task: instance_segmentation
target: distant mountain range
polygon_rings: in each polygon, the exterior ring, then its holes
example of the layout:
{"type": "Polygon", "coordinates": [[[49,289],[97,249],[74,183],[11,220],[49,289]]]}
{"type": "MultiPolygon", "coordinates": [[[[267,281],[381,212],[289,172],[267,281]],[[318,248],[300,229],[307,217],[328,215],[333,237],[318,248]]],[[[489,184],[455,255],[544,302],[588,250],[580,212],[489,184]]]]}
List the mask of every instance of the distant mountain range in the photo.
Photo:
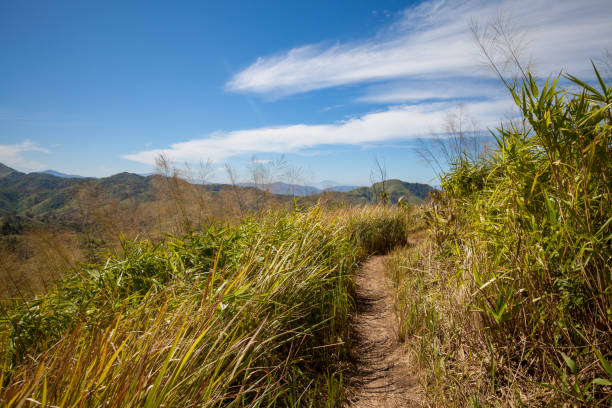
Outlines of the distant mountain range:
{"type": "MultiPolygon", "coordinates": [[[[26,174],[13,169],[0,163],[0,233],[2,232],[3,218],[14,215],[33,222],[55,222],[59,220],[74,219],[80,204],[77,198],[83,195],[100,194],[104,197],[110,197],[115,200],[135,200],[139,202],[148,202],[156,200],[153,181],[158,175],[145,176],[126,172],[103,178],[92,178],[60,173],[51,170],[26,174]]],[[[254,186],[269,191],[278,200],[290,200],[294,197],[299,197],[307,205],[315,203],[320,199],[330,202],[343,202],[358,204],[377,202],[382,186],[379,182],[370,187],[343,186],[333,182],[328,181],[316,184],[321,187],[298,185],[279,182],[270,184],[263,187],[248,183],[244,183],[237,188],[253,191],[254,186]]],[[[391,202],[396,203],[401,196],[406,197],[408,202],[415,204],[421,204],[434,188],[426,184],[404,182],[400,180],[387,180],[384,185],[391,202]]],[[[214,195],[234,188],[226,184],[207,184],[200,187],[214,195]]]]}
{"type": "MultiPolygon", "coordinates": [[[[326,180],[310,185],[293,184],[282,182],[274,182],[262,186],[251,182],[239,183],[240,186],[247,187],[255,187],[275,194],[296,196],[300,197],[319,194],[325,191],[330,191],[347,192],[360,187],[355,185],[346,185],[330,180],[326,180]]],[[[78,175],[67,174],[53,170],[45,170],[37,173],[47,174],[62,178],[92,178],[78,175]]],[[[151,172],[137,175],[144,177],[152,176],[158,173],[151,172]]],[[[208,184],[219,184],[217,183],[205,183],[208,184]]],[[[7,169],[11,169],[3,165],[7,169]]]]}
{"type": "Polygon", "coordinates": [[[49,174],[57,177],[66,178],[85,178],[84,176],[67,174],[63,173],[53,170],[46,170],[39,173],[49,174]]]}
{"type": "MultiPolygon", "coordinates": [[[[300,197],[319,194],[326,191],[347,192],[362,187],[354,185],[346,185],[330,180],[325,180],[320,182],[309,185],[293,184],[281,182],[276,182],[263,185],[247,182],[238,184],[243,187],[253,187],[268,191],[274,194],[296,196],[300,197]]],[[[46,174],[61,178],[76,179],[88,179],[92,180],[98,178],[64,173],[50,169],[42,171],[29,173],[30,174],[46,174]]],[[[0,163],[0,177],[12,173],[16,173],[25,174],[4,165],[0,163]]],[[[138,176],[145,177],[153,176],[157,173],[148,173],[144,174],[137,174],[138,176]]],[[[210,185],[220,183],[205,183],[210,185]]]]}
{"type": "Polygon", "coordinates": [[[249,187],[254,187],[268,191],[275,194],[297,196],[301,197],[320,194],[326,191],[346,192],[360,187],[358,186],[347,186],[337,183],[330,185],[329,182],[316,183],[320,186],[292,184],[281,182],[268,183],[270,184],[261,185],[253,183],[240,183],[240,186],[249,187]]]}
{"type": "Polygon", "coordinates": [[[360,187],[344,193],[348,201],[362,203],[376,202],[380,193],[385,190],[391,203],[397,203],[400,198],[404,197],[408,203],[415,204],[420,204],[428,197],[429,193],[436,190],[428,184],[418,183],[410,183],[402,181],[398,179],[392,179],[384,181],[384,188],[382,182],[376,183],[369,187],[360,187]]]}
{"type": "Polygon", "coordinates": [[[344,192],[352,190],[362,186],[350,185],[344,185],[340,183],[330,180],[325,180],[318,183],[312,185],[322,191],[335,191],[344,192]]]}

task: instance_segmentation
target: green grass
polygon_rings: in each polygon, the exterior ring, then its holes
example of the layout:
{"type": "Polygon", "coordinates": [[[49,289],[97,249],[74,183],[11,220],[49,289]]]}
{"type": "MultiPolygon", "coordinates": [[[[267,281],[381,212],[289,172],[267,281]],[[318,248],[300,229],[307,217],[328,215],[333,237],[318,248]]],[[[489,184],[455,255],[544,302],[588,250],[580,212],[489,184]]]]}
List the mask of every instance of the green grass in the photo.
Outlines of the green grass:
{"type": "MultiPolygon", "coordinates": [[[[429,193],[435,190],[427,184],[415,183],[409,183],[396,179],[392,179],[384,181],[384,188],[391,203],[397,203],[398,199],[403,196],[410,204],[422,204],[427,198],[429,193]]],[[[383,183],[379,182],[369,187],[360,187],[343,194],[347,201],[361,203],[374,203],[380,200],[380,193],[383,189],[383,183]]]]}
{"type": "Polygon", "coordinates": [[[568,75],[574,86],[571,90],[559,88],[556,77],[541,85],[528,75],[521,86],[510,89],[524,120],[502,127],[496,132],[497,146],[488,156],[477,159],[458,157],[452,168],[442,178],[444,193],[437,194],[434,202],[424,214],[430,226],[430,239],[418,248],[392,257],[390,272],[398,284],[397,307],[403,320],[401,334],[417,353],[427,372],[426,386],[433,400],[440,406],[491,406],[509,404],[517,406],[609,406],[612,401],[612,212],[610,189],[612,182],[612,86],[606,84],[595,70],[598,83],[594,87],[568,75]]]}
{"type": "Polygon", "coordinates": [[[53,291],[30,302],[3,306],[2,347],[4,354],[0,398],[3,406],[136,406],[140,407],[201,406],[337,406],[344,400],[341,369],[350,339],[347,322],[353,307],[351,274],[364,257],[405,243],[410,219],[404,210],[379,207],[325,212],[317,208],[304,212],[274,213],[230,227],[213,226],[178,237],[169,236],[163,243],[154,245],[146,241],[125,241],[123,255],[108,258],[103,264],[83,267],[53,291]]]}

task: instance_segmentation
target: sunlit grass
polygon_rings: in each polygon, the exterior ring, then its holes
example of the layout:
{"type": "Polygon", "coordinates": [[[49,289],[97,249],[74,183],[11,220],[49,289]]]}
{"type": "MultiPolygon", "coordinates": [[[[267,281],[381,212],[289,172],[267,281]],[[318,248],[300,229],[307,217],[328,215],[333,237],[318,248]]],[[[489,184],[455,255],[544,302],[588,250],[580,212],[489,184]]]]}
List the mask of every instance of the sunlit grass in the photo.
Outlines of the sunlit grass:
{"type": "Polygon", "coordinates": [[[477,159],[459,158],[442,180],[444,190],[424,213],[429,225],[430,238],[417,247],[390,257],[390,275],[398,285],[396,308],[400,317],[400,336],[409,344],[426,371],[424,385],[432,400],[439,406],[533,405],[568,406],[608,406],[612,401],[612,204],[610,190],[612,179],[612,90],[595,71],[599,83],[594,87],[568,75],[577,90],[572,92],[559,88],[555,79],[540,85],[529,75],[512,93],[524,119],[505,126],[496,131],[497,148],[488,156],[477,159]]]}
{"type": "Polygon", "coordinates": [[[64,406],[256,406],[337,405],[343,400],[341,364],[350,341],[348,318],[353,309],[351,272],[370,253],[384,251],[405,242],[410,220],[405,210],[380,207],[326,211],[316,208],[304,212],[274,213],[246,220],[235,227],[212,226],[154,245],[147,241],[125,241],[123,255],[109,258],[102,264],[84,268],[43,297],[8,308],[3,324],[4,371],[0,399],[5,406],[51,405],[64,406]]]}

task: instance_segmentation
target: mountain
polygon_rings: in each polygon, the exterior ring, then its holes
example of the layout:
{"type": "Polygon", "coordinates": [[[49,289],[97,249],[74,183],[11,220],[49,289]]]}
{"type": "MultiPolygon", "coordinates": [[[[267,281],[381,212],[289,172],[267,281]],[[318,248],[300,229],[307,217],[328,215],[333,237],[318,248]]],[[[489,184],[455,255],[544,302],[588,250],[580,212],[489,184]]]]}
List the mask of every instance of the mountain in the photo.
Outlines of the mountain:
{"type": "Polygon", "coordinates": [[[321,190],[327,190],[332,188],[333,187],[341,185],[341,184],[335,181],[331,180],[323,180],[323,181],[316,183],[313,184],[314,187],[316,187],[321,190]]]}
{"type": "Polygon", "coordinates": [[[109,177],[98,179],[94,185],[114,198],[120,200],[135,199],[139,201],[150,201],[154,200],[153,176],[142,176],[134,173],[122,172],[109,177]]]}
{"type": "Polygon", "coordinates": [[[9,167],[1,163],[0,164],[0,177],[3,177],[8,175],[12,173],[20,173],[20,172],[9,167]]]}
{"type": "MultiPolygon", "coordinates": [[[[400,197],[404,196],[412,204],[422,204],[431,192],[436,190],[428,184],[403,182],[397,179],[392,179],[384,182],[384,189],[387,193],[391,203],[397,203],[400,197]]],[[[373,184],[371,187],[360,187],[345,193],[346,196],[349,201],[355,201],[365,203],[378,201],[380,193],[383,191],[383,182],[373,184]]]]}
{"type": "MultiPolygon", "coordinates": [[[[45,224],[78,227],[82,222],[83,213],[98,208],[118,206],[122,208],[140,204],[149,204],[159,199],[156,185],[163,190],[168,186],[161,175],[145,176],[125,172],[102,178],[66,178],[47,173],[21,173],[0,164],[0,234],[20,231],[26,226],[45,224]]],[[[213,201],[223,206],[223,201],[236,194],[235,188],[225,184],[196,185],[196,187],[209,192],[213,201]]],[[[257,207],[256,189],[251,187],[238,187],[238,194],[244,195],[243,204],[248,211],[257,207]]],[[[286,195],[270,194],[266,197],[277,202],[290,201],[290,197],[286,195]]],[[[280,185],[275,190],[292,188],[280,185]]],[[[190,199],[191,195],[183,198],[190,199]]]]}
{"type": "Polygon", "coordinates": [[[249,182],[250,183],[239,183],[240,186],[245,187],[255,187],[264,190],[268,191],[274,194],[286,195],[302,197],[305,196],[320,194],[322,190],[316,187],[311,186],[307,185],[300,185],[292,184],[281,182],[276,182],[264,185],[264,186],[257,184],[249,182]]]}
{"type": "Polygon", "coordinates": [[[327,184],[335,182],[324,182],[316,183],[316,185],[301,185],[278,182],[271,183],[264,186],[250,182],[248,183],[239,183],[240,186],[247,187],[255,187],[275,194],[295,196],[301,197],[317,195],[325,191],[340,192],[347,192],[360,187],[361,186],[339,185],[341,184],[331,185],[327,184]],[[322,188],[318,186],[325,186],[322,188]]]}
{"type": "Polygon", "coordinates": [[[73,179],[63,178],[43,173],[32,173],[26,174],[17,172],[13,172],[0,178],[0,215],[4,215],[24,213],[32,215],[40,215],[49,211],[63,207],[70,198],[71,188],[76,185],[86,182],[91,179],[73,179]]]}
{"type": "MultiPolygon", "coordinates": [[[[158,200],[155,185],[164,187],[163,177],[159,175],[147,176],[124,172],[100,179],[58,176],[47,172],[25,174],[0,164],[0,233],[20,230],[26,226],[42,223],[68,225],[78,224],[87,205],[120,205],[132,203],[149,203],[158,200]]],[[[334,186],[326,190],[322,190],[316,187],[277,182],[267,185],[265,189],[271,193],[266,196],[278,203],[292,202],[293,197],[298,197],[302,206],[314,205],[320,200],[326,203],[339,203],[360,204],[375,203],[379,201],[383,183],[377,183],[370,187],[334,186]]],[[[235,187],[224,184],[213,184],[197,185],[197,187],[209,192],[213,201],[224,207],[224,200],[233,199],[236,194],[242,195],[247,210],[258,208],[257,187],[252,183],[245,183],[235,187]]],[[[385,188],[392,204],[396,203],[401,196],[407,197],[408,203],[419,204],[423,202],[434,188],[426,184],[404,182],[396,179],[385,181],[385,188]]]]}
{"type": "Polygon", "coordinates": [[[63,173],[53,170],[49,169],[41,172],[40,173],[53,175],[54,176],[62,178],[85,178],[84,176],[67,174],[63,173]]]}
{"type": "Polygon", "coordinates": [[[324,180],[313,184],[313,186],[322,191],[333,191],[346,192],[360,187],[362,186],[350,185],[344,185],[335,181],[331,180],[324,180]]]}
{"type": "Polygon", "coordinates": [[[326,191],[346,192],[362,187],[361,186],[347,185],[346,185],[335,185],[337,186],[332,186],[325,189],[323,190],[326,191]]]}

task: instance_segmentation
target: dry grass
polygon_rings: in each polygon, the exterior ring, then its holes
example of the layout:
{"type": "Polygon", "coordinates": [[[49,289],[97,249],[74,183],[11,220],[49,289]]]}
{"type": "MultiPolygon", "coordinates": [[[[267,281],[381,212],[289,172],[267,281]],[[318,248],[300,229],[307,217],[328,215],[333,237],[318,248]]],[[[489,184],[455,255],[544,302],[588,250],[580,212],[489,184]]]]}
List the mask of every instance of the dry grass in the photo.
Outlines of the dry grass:
{"type": "Polygon", "coordinates": [[[510,89],[523,115],[523,126],[501,127],[496,134],[498,145],[489,157],[474,159],[460,156],[442,180],[444,190],[424,212],[431,235],[419,246],[394,255],[390,261],[390,273],[398,285],[397,308],[401,316],[401,334],[427,372],[423,383],[434,404],[442,406],[608,406],[612,401],[612,229],[610,183],[612,176],[612,104],[612,86],[607,86],[595,70],[600,83],[597,89],[573,77],[568,76],[580,89],[576,94],[557,89],[556,78],[539,87],[530,75],[522,87],[510,89]]]}
{"type": "MultiPolygon", "coordinates": [[[[454,259],[441,252],[431,237],[427,236],[414,246],[395,250],[387,259],[387,268],[389,276],[397,286],[395,309],[399,319],[399,337],[411,355],[411,360],[421,371],[421,392],[432,406],[446,407],[485,406],[538,406],[550,397],[551,391],[531,383],[543,379],[530,373],[527,366],[519,370],[513,362],[506,360],[493,351],[481,318],[473,307],[478,289],[470,275],[475,261],[474,254],[454,259]]],[[[520,346],[525,347],[525,343],[520,344],[520,339],[512,339],[520,346]]],[[[521,361],[525,364],[530,360],[523,355],[521,361]]]]}
{"type": "Polygon", "coordinates": [[[213,226],[155,244],[148,241],[124,241],[122,255],[109,257],[103,263],[82,268],[44,296],[9,308],[2,322],[2,342],[5,353],[0,400],[4,406],[190,406],[336,406],[343,401],[341,366],[348,346],[348,319],[352,306],[352,287],[350,275],[359,261],[370,254],[405,242],[411,218],[402,210],[376,207],[329,212],[316,208],[304,212],[282,213],[274,212],[260,218],[250,218],[235,226],[213,226]]]}

